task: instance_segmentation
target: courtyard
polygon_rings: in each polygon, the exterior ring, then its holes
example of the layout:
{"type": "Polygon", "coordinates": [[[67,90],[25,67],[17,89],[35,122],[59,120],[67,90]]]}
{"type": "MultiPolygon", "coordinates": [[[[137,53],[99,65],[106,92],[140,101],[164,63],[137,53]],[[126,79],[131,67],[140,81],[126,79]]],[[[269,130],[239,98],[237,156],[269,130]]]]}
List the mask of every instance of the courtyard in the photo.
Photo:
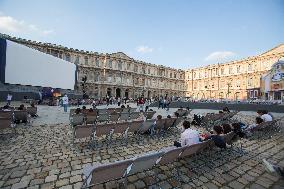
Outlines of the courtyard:
{"type": "MultiPolygon", "coordinates": [[[[143,138],[140,142],[134,137],[130,137],[130,142],[125,146],[122,141],[116,140],[109,146],[105,144],[96,150],[88,147],[87,141],[78,141],[72,146],[72,131],[69,125],[69,113],[64,113],[62,107],[38,106],[38,118],[32,118],[30,125],[17,125],[15,135],[12,130],[1,132],[0,155],[0,187],[16,189],[19,188],[52,188],[73,189],[82,187],[83,179],[82,175],[84,167],[89,164],[103,164],[131,158],[172,146],[174,140],[178,140],[180,136],[180,130],[175,130],[161,138],[143,138]]],[[[186,158],[175,162],[174,166],[170,165],[157,167],[156,170],[150,170],[133,175],[128,177],[128,188],[160,188],[164,189],[171,188],[206,188],[210,189],[219,188],[253,188],[257,189],[268,188],[284,188],[284,182],[277,176],[267,173],[262,163],[263,157],[270,162],[279,165],[284,165],[284,143],[283,132],[261,139],[243,139],[235,144],[234,150],[214,151],[209,158],[207,153],[202,153],[195,158],[186,158]],[[175,169],[179,169],[182,174],[182,182],[175,177],[175,169]],[[243,145],[243,152],[239,151],[237,148],[241,142],[243,145]],[[157,173],[158,182],[154,179],[157,173]]],[[[253,123],[256,115],[255,112],[240,112],[232,118],[248,124],[253,123]]],[[[110,181],[95,188],[103,188],[107,189],[120,187],[122,181],[110,181]]],[[[153,110],[158,112],[153,116],[155,117],[159,114],[165,117],[178,109],[172,108],[168,111],[154,107],[153,110]]],[[[218,112],[215,110],[197,110],[192,111],[188,118],[190,121],[193,114],[204,114],[208,112],[218,112]]],[[[277,113],[272,114],[278,119],[283,114],[277,113]]],[[[105,106],[101,106],[97,108],[105,108],[105,106]]],[[[130,106],[136,107],[135,103],[130,106]]],[[[18,105],[17,102],[12,105],[18,105]]]]}

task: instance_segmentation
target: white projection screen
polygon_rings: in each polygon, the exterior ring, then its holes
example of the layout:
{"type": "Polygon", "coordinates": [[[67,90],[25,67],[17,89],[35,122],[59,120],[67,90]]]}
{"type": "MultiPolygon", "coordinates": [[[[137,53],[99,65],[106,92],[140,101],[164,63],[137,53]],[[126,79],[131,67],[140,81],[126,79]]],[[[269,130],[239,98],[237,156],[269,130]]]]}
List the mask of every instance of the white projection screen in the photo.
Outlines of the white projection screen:
{"type": "Polygon", "coordinates": [[[74,64],[36,50],[14,42],[7,40],[6,58],[5,83],[26,85],[57,88],[66,89],[70,89],[74,90],[76,69],[76,65],[74,64]]]}

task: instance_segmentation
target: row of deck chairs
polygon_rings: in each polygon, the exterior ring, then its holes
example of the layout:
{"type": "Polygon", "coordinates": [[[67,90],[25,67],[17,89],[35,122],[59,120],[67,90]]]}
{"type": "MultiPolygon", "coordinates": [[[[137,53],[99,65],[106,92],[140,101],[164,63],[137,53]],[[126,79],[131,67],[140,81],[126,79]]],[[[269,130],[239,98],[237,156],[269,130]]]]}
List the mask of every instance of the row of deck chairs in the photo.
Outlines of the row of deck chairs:
{"type": "MultiPolygon", "coordinates": [[[[93,111],[94,113],[99,115],[102,114],[107,114],[122,113],[131,113],[136,111],[136,108],[109,108],[107,109],[94,109],[93,111]]],[[[73,117],[71,116],[74,115],[76,109],[70,109],[70,112],[69,117],[73,117]]],[[[86,110],[82,110],[83,112],[83,114],[89,113],[87,109],[86,110]]]]}
{"type": "Polygon", "coordinates": [[[192,110],[179,109],[175,112],[179,114],[179,117],[185,117],[189,115],[192,110]]]}
{"type": "MultiPolygon", "coordinates": [[[[70,117],[70,124],[73,126],[85,124],[104,123],[104,122],[107,123],[126,122],[124,121],[134,120],[140,117],[141,112],[134,112],[128,113],[130,112],[123,113],[125,112],[120,113],[116,113],[116,112],[111,114],[105,113],[107,114],[98,114],[95,112],[88,112],[85,114],[75,114],[70,117]]],[[[152,119],[152,118],[156,112],[154,111],[148,111],[150,112],[145,112],[143,113],[147,120],[148,119],[152,119]]]]}
{"type": "MultiPolygon", "coordinates": [[[[92,166],[91,165],[84,168],[83,173],[84,180],[82,188],[87,188],[108,182],[114,180],[123,179],[124,187],[127,188],[127,177],[148,170],[153,170],[155,173],[155,168],[161,166],[170,164],[172,165],[179,160],[185,158],[191,157],[206,151],[208,151],[214,147],[214,142],[211,140],[209,140],[204,142],[189,146],[178,148],[174,148],[167,150],[163,150],[156,152],[150,153],[142,156],[127,160],[120,161],[112,163],[102,165],[92,166]]],[[[226,143],[232,145],[232,140],[235,134],[232,132],[224,136],[226,143]]],[[[183,183],[180,171],[178,167],[173,167],[176,168],[176,178],[183,183]]],[[[157,172],[155,174],[155,181],[158,182],[157,172]]]]}
{"type": "Polygon", "coordinates": [[[253,135],[253,137],[257,137],[255,138],[260,139],[264,137],[270,137],[274,134],[273,133],[281,132],[280,131],[281,128],[279,123],[284,117],[281,117],[281,118],[273,120],[274,121],[263,122],[254,128],[252,129],[253,135]]]}
{"type": "Polygon", "coordinates": [[[37,108],[35,107],[27,107],[26,110],[16,110],[12,109],[9,111],[0,111],[0,129],[4,129],[13,127],[14,129],[15,125],[15,120],[27,120],[27,123],[30,123],[30,118],[37,115],[37,108]]]}
{"type": "Polygon", "coordinates": [[[201,122],[201,127],[203,127],[209,131],[210,130],[211,130],[214,125],[218,124],[222,124],[223,121],[227,121],[237,114],[238,112],[239,111],[236,111],[227,113],[211,114],[206,114],[206,116],[204,116],[201,122]]]}
{"type": "MultiPolygon", "coordinates": [[[[146,121],[140,120],[142,121],[123,122],[112,124],[108,123],[99,125],[79,125],[74,127],[73,130],[73,143],[74,145],[76,139],[89,138],[90,138],[90,143],[91,147],[93,147],[97,148],[99,144],[98,143],[99,138],[104,136],[104,140],[108,143],[106,144],[111,144],[114,135],[118,135],[117,139],[122,138],[125,142],[127,145],[128,141],[128,135],[130,134],[134,135],[134,133],[137,137],[137,142],[141,141],[141,139],[142,135],[148,131],[153,125],[155,120],[144,120],[146,121]]],[[[178,124],[180,124],[183,119],[184,118],[166,118],[160,122],[164,124],[161,127],[159,124],[159,128],[163,127],[163,132],[170,130],[172,128],[176,128],[178,124]]]]}

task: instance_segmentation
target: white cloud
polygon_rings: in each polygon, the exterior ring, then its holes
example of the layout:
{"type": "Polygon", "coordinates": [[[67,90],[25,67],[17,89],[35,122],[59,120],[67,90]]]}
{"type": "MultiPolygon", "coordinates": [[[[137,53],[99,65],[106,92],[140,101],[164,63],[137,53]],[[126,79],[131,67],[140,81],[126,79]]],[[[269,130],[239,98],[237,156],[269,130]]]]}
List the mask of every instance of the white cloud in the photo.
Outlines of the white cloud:
{"type": "Polygon", "coordinates": [[[217,62],[225,61],[229,60],[235,57],[236,55],[236,53],[229,51],[216,51],[218,52],[214,52],[208,55],[204,60],[207,61],[219,61],[217,62]]]}
{"type": "Polygon", "coordinates": [[[142,53],[149,53],[153,52],[154,49],[147,46],[146,46],[140,45],[142,46],[139,46],[136,48],[137,52],[142,53]]]}
{"type": "Polygon", "coordinates": [[[41,29],[35,25],[33,24],[29,24],[22,20],[18,20],[14,18],[9,16],[5,16],[0,14],[0,32],[7,33],[33,33],[41,35],[46,35],[53,34],[54,32],[53,30],[49,29],[50,30],[45,30],[41,29]]]}

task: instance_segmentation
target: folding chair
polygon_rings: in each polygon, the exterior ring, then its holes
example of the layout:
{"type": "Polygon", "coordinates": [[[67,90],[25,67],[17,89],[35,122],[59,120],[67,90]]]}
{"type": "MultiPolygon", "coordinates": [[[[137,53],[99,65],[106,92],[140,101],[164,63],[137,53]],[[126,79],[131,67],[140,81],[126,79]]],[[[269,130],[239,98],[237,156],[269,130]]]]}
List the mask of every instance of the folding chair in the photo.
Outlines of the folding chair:
{"type": "Polygon", "coordinates": [[[129,127],[129,123],[128,122],[124,122],[122,123],[116,123],[115,125],[113,134],[121,134],[121,136],[125,139],[126,145],[127,143],[127,135],[129,127]]]}
{"type": "MultiPolygon", "coordinates": [[[[73,137],[72,142],[73,146],[75,144],[75,140],[78,139],[86,138],[90,138],[90,141],[94,140],[93,139],[93,135],[94,125],[78,125],[73,128],[73,137]]],[[[91,142],[90,144],[92,144],[91,142]]]]}
{"type": "Polygon", "coordinates": [[[170,164],[174,170],[176,167],[176,174],[174,175],[177,179],[177,180],[181,181],[180,176],[180,172],[178,167],[176,165],[175,167],[175,162],[178,160],[184,149],[182,148],[175,148],[165,152],[161,157],[160,161],[158,163],[159,166],[170,164]]]}
{"type": "MultiPolygon", "coordinates": [[[[128,168],[132,163],[134,161],[130,160],[124,160],[126,161],[121,161],[109,164],[96,166],[97,167],[93,167],[90,173],[87,173],[87,169],[86,167],[84,171],[83,169],[84,176],[83,177],[85,178],[83,183],[83,187],[81,188],[88,188],[96,185],[105,183],[109,181],[120,179],[124,179],[127,175],[127,170],[128,168]]],[[[124,183],[125,189],[126,187],[126,183],[124,183]]]]}
{"type": "Polygon", "coordinates": [[[166,118],[165,121],[164,130],[168,130],[171,126],[172,127],[176,119],[177,118],[166,118]]]}
{"type": "Polygon", "coordinates": [[[29,113],[31,117],[37,117],[38,116],[37,113],[37,107],[27,107],[27,109],[28,115],[29,113]]]}
{"type": "Polygon", "coordinates": [[[99,114],[97,118],[97,121],[100,122],[108,122],[109,120],[109,114],[105,113],[107,114],[99,114]]]}
{"type": "MultiPolygon", "coordinates": [[[[127,175],[131,175],[146,171],[152,169],[158,164],[159,160],[164,153],[163,151],[159,152],[153,153],[145,155],[138,157],[133,160],[133,165],[132,163],[131,168],[127,175]]],[[[157,174],[155,174],[155,179],[157,182],[157,174]]],[[[127,182],[127,176],[126,178],[126,184],[127,182]]]]}
{"type": "Polygon", "coordinates": [[[129,128],[127,134],[127,138],[129,133],[136,134],[138,133],[139,134],[138,132],[141,127],[143,122],[145,121],[141,120],[142,121],[134,121],[130,122],[129,128]]]}
{"type": "Polygon", "coordinates": [[[119,121],[127,121],[129,118],[129,113],[127,112],[125,113],[121,113],[120,116],[119,121]]]}
{"type": "Polygon", "coordinates": [[[107,112],[108,114],[107,109],[98,109],[98,113],[101,114],[107,114],[107,112]]]}
{"type": "Polygon", "coordinates": [[[136,111],[136,108],[130,108],[129,111],[129,113],[132,113],[136,111]]]}
{"type": "Polygon", "coordinates": [[[112,122],[117,122],[120,116],[120,114],[118,113],[112,113],[111,115],[110,113],[109,121],[112,122]]]}
{"type": "Polygon", "coordinates": [[[155,128],[157,136],[158,136],[159,138],[162,133],[163,132],[164,132],[165,119],[159,119],[161,120],[156,120],[156,124],[155,128]]]}
{"type": "Polygon", "coordinates": [[[144,112],[144,117],[145,115],[146,119],[152,119],[154,115],[156,112],[157,111],[147,111],[149,112],[144,112]]]}
{"type": "Polygon", "coordinates": [[[77,125],[81,125],[84,124],[84,115],[82,114],[73,114],[70,120],[71,127],[72,125],[73,127],[77,125]]]}
{"type": "Polygon", "coordinates": [[[27,125],[27,123],[30,123],[30,117],[27,111],[25,110],[15,110],[14,113],[14,120],[17,121],[25,121],[25,125],[27,125]]]}
{"type": "Polygon", "coordinates": [[[88,112],[86,115],[86,119],[85,117],[86,121],[86,124],[94,124],[96,120],[97,116],[97,112],[88,112]]]}
{"type": "Polygon", "coordinates": [[[107,140],[107,144],[109,145],[111,141],[112,136],[114,129],[115,125],[113,124],[105,124],[101,125],[95,125],[94,138],[94,144],[96,149],[98,146],[98,138],[104,136],[105,136],[105,140],[107,140]]]}
{"type": "Polygon", "coordinates": [[[134,112],[130,113],[130,118],[129,119],[131,120],[139,118],[140,114],[140,112],[134,112]]]}
{"type": "Polygon", "coordinates": [[[142,125],[138,131],[137,130],[137,134],[139,134],[139,139],[138,143],[141,141],[142,135],[146,133],[148,131],[150,131],[150,133],[149,137],[152,137],[153,131],[154,130],[152,130],[154,126],[154,121],[156,120],[147,120],[145,121],[144,121],[142,125]]]}

